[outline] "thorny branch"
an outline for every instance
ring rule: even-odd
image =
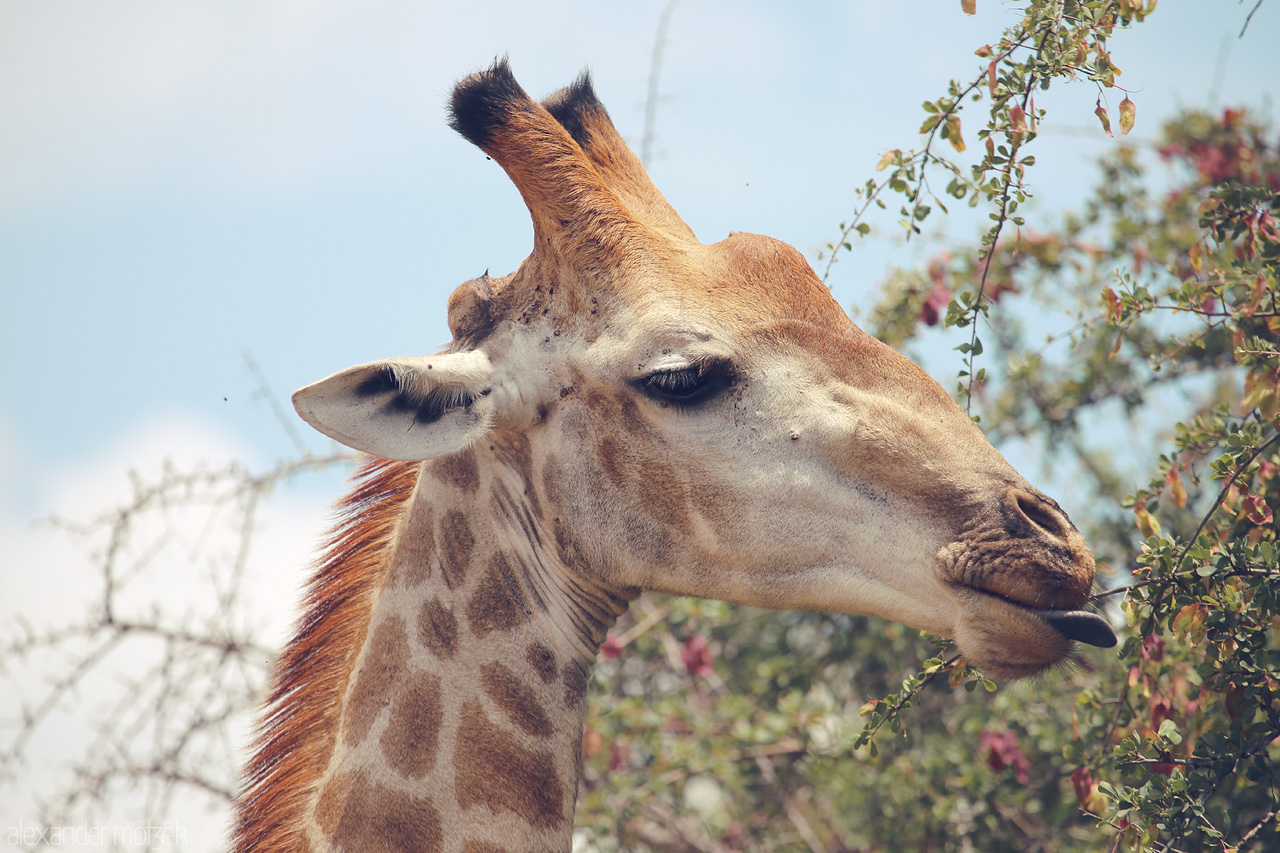
[[[49,526],[82,542],[96,580],[85,589],[87,609],[83,616],[37,628],[22,619],[0,644],[0,676],[11,682],[13,699],[0,732],[0,783],[12,784],[29,768],[35,738],[87,740],[84,751],[72,758],[55,791],[41,791],[40,814],[30,816],[50,827],[80,821],[125,802],[139,802],[150,819],[165,816],[179,792],[196,793],[215,805],[230,803],[234,793],[247,716],[273,656],[272,645],[250,621],[244,599],[249,556],[260,523],[264,496],[299,474],[350,462],[353,456],[344,452],[321,456],[306,455],[284,461],[265,473],[253,473],[237,464],[181,470],[168,463],[153,479],[132,475],[132,493],[121,505],[85,523],[54,517]],[[191,592],[179,601],[159,598],[153,589],[182,590],[185,584]],[[81,734],[66,730],[68,713]],[[177,587],[164,577],[184,577]]]

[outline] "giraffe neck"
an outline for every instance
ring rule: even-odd
[[[486,451],[476,448],[425,466],[397,534],[384,580],[371,605],[370,616],[335,725],[331,759],[313,789],[306,833],[314,849],[451,851],[485,853],[569,849],[580,764],[584,701],[590,666],[606,632],[633,597],[567,571],[547,532],[555,526],[540,507],[525,446],[508,447],[496,442]]]

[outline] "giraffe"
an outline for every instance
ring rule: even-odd
[[[767,607],[873,614],[954,638],[966,658],[998,677],[1030,676],[1067,659],[1075,641],[1104,646],[1116,642],[1105,620],[1083,609],[1095,575],[1092,554],[1061,508],[1018,475],[936,382],[909,360],[855,327],[793,247],[744,232],[704,246],[665,200],[612,124],[587,75],[540,103],[528,97],[503,59],[456,84],[450,124],[504,169],[530,209],[534,250],[514,274],[465,282],[448,299],[451,344],[437,355],[388,359],[346,369],[296,392],[298,414],[323,433],[368,455],[309,588],[303,616],[277,664],[237,811],[235,849],[511,853],[570,849],[588,673],[608,629],[643,589]]]

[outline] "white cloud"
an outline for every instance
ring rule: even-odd
[[[283,185],[333,166],[348,139],[362,130],[330,102],[352,96],[352,87],[335,85],[341,78],[368,78],[369,70],[357,62],[333,68],[335,57],[343,57],[340,41],[353,35],[342,21],[351,17],[350,3],[283,0],[259,3],[154,3],[70,4],[52,2],[9,5],[0,16],[0,107],[9,120],[0,145],[0,191],[9,206],[21,209],[134,188],[149,180],[227,182],[258,190]]]
[[[240,544],[235,503],[221,504],[215,498],[225,491],[216,475],[244,456],[244,448],[215,427],[185,416],[157,416],[92,458],[52,471],[34,485],[50,510],[76,524],[108,523],[82,538],[67,530],[1,516],[0,601],[5,602],[0,643],[19,637],[24,623],[35,633],[91,619],[103,598],[102,565],[108,547],[110,519],[161,481],[177,482],[195,470],[211,472],[209,479],[193,478],[191,489],[173,488],[166,499],[146,502],[117,553],[118,617],[145,620],[159,612],[161,624],[206,630],[218,609],[212,604],[229,583]],[[26,747],[26,760],[17,777],[3,780],[4,822],[37,823],[36,801],[50,800],[69,783],[71,764],[89,754],[96,729],[126,704],[135,679],[149,673],[159,658],[159,644],[145,637],[125,640],[40,729]],[[328,481],[322,489],[282,489],[262,499],[235,611],[243,631],[266,649],[278,648],[295,616],[299,587],[305,582],[336,488]],[[186,798],[168,815],[158,815],[136,797],[120,797],[93,815],[94,826],[131,827],[159,819],[186,830],[189,850],[223,850],[226,808],[210,810],[202,798]],[[68,671],[70,658],[89,647],[77,641],[0,670],[7,689],[0,690],[0,754],[12,743],[18,701],[30,706],[46,694],[51,677]],[[230,779],[239,765],[249,717],[243,714],[230,728],[225,748],[213,740],[199,748],[209,754],[214,778]],[[189,686],[195,696],[208,672],[196,671]],[[0,470],[13,454],[6,443],[0,446]],[[261,673],[266,655],[249,666]],[[82,825],[86,818],[76,813],[72,824]]]

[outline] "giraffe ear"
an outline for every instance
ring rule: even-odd
[[[465,448],[487,430],[494,414],[491,393],[492,367],[486,355],[478,350],[427,357],[388,359],[348,368],[296,391],[291,399],[299,415],[317,430],[347,446],[383,458],[411,461],[451,454]]]

